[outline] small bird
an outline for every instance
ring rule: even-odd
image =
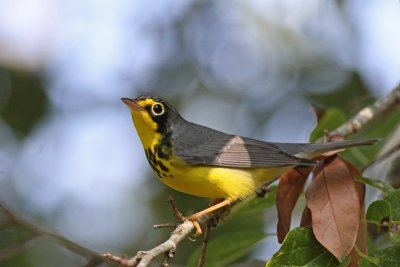
[[[130,108],[132,118],[149,163],[154,172],[162,182],[174,189],[188,194],[215,199],[223,199],[222,201],[188,217],[194,224],[197,236],[201,234],[201,229],[197,221],[200,216],[255,194],[256,190],[265,182],[271,181],[288,170],[297,166],[312,166],[316,165],[315,157],[328,152],[341,150],[348,147],[373,144],[378,140],[346,141],[313,144],[301,143],[271,143],[225,133],[187,121],[166,101],[158,97],[148,96],[141,96],[134,99],[120,98]]]

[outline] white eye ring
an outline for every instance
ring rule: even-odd
[[[162,106],[164,105],[160,103],[156,103],[152,106],[151,111],[154,116],[159,116],[163,114],[164,114],[165,110],[164,106]]]

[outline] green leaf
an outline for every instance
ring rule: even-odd
[[[359,260],[359,266],[362,267],[377,267],[382,266],[399,267],[400,265],[400,247],[390,247],[383,249],[376,252],[371,255],[372,256],[365,257]]]
[[[400,189],[399,189],[384,197],[384,201],[385,199],[388,203],[389,202],[391,209],[391,215],[392,215],[391,219],[391,223],[394,223],[399,224],[400,222]]]
[[[310,136],[310,142],[314,142],[319,138],[323,136],[324,132],[324,130],[332,130],[338,127],[346,121],[346,117],[343,111],[339,109],[335,108],[330,108],[332,109],[328,109],[320,120],[317,125],[311,133]]]
[[[382,221],[384,218],[388,218],[389,221],[391,221],[392,216],[390,204],[388,201],[384,200],[377,200],[370,204],[367,210],[366,218],[367,222],[369,222],[377,224],[378,226],[381,225]]]
[[[399,243],[400,241],[400,234],[398,234],[398,229],[400,222],[400,189],[397,189],[383,198],[385,199],[375,201],[369,205],[366,216],[366,220],[369,222],[374,223],[379,226],[382,224],[382,220],[386,217],[389,223],[390,238],[392,242]]]
[[[261,232],[255,232],[240,232],[232,233],[228,235],[220,236],[215,239],[211,239],[208,245],[205,261],[205,267],[210,266],[225,266],[233,262],[241,257],[245,255],[252,249],[254,245],[265,237],[265,233]],[[200,252],[200,248],[193,253],[189,259],[188,266],[196,266],[199,258]]]
[[[395,189],[390,185],[382,181],[360,176],[358,176],[357,178],[356,176],[356,181],[361,182],[372,187],[376,188],[380,190],[386,195],[387,195],[395,191]]]
[[[325,266],[329,267],[340,266],[347,266],[350,261],[350,257],[347,256],[341,263],[328,251],[320,244],[318,242],[314,236],[311,228],[299,228],[294,229],[288,233],[281,247],[266,264],[265,267],[304,266],[310,267]]]

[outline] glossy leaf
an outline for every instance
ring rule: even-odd
[[[377,200],[370,204],[367,211],[367,220],[373,223],[380,224],[383,218],[387,218],[392,223],[400,224],[400,189],[394,191],[386,196],[385,196],[383,200]]]
[[[392,217],[391,214],[391,209],[390,204],[388,201],[384,200],[377,200],[370,204],[367,211],[366,220],[369,222],[379,225],[381,224],[383,219],[386,218],[390,221]]]
[[[327,250],[316,240],[311,229],[309,228],[299,228],[294,229],[288,233],[281,247],[266,264],[265,267],[273,267],[296,266],[307,266],[311,267],[324,266],[328,267],[341,266],[346,266],[349,264],[350,258],[346,257],[341,263]]]
[[[367,216],[366,218],[368,222],[374,223],[379,227],[385,219],[388,223],[390,234],[390,239],[392,242],[399,243],[400,241],[400,236],[399,232],[400,226],[399,227],[400,221],[400,189],[394,191],[386,196],[385,196],[383,200],[377,200],[370,204],[367,211]]]
[[[384,201],[385,199],[388,203],[389,202],[391,209],[391,222],[393,223],[400,224],[400,189],[399,189],[384,197]]]

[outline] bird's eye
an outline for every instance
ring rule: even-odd
[[[152,111],[154,115],[159,116],[163,114],[164,113],[164,109],[163,105],[159,104],[155,104],[154,106],[153,104]]]

